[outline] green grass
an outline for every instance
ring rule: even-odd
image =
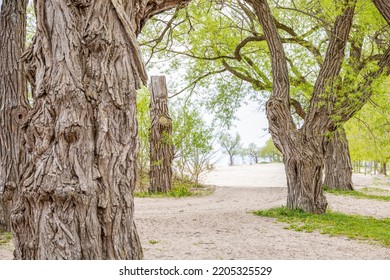
[[[169,192],[165,193],[163,192],[151,193],[147,191],[139,192],[135,192],[134,195],[136,197],[162,198],[173,197],[171,198],[176,198],[194,196],[202,196],[211,194],[213,191],[213,189],[199,185],[197,185],[193,183],[188,181],[174,180],[172,188],[173,189]]]
[[[267,210],[260,210],[253,213],[259,216],[277,218],[278,221],[288,223],[289,225],[287,229],[298,231],[310,232],[317,231],[323,234],[328,234],[332,236],[341,235],[353,239],[375,241],[386,247],[390,247],[390,219],[377,219],[370,217],[355,215],[349,215],[341,213],[328,211],[327,213],[320,215],[306,213],[300,210],[290,210],[285,207],[280,207]]]
[[[12,238],[12,233],[8,232],[4,232],[0,231],[0,246],[3,245],[4,245],[10,242]]]
[[[157,244],[160,242],[156,240],[149,240],[148,242],[153,245]]]
[[[334,195],[338,195],[351,196],[358,199],[369,199],[383,201],[390,201],[390,196],[384,196],[368,194],[360,191],[358,191],[352,190],[354,191],[339,190],[329,189],[324,187],[324,191],[327,193],[333,194]]]
[[[388,193],[389,191],[385,189],[376,187],[365,187],[360,190],[363,192],[373,192],[384,193]]]

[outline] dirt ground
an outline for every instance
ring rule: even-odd
[[[249,211],[269,208],[285,204],[287,191],[283,165],[277,164],[257,165],[220,168],[210,173],[203,179],[205,183],[215,185],[215,192],[209,196],[174,199],[170,198],[135,198],[136,221],[144,252],[145,259],[375,259],[390,259],[390,249],[369,242],[353,240],[343,237],[333,237],[316,233],[297,232],[284,229],[285,224],[276,223],[274,219],[253,216]],[[330,209],[341,212],[365,215],[381,218],[390,217],[390,203],[364,199],[327,195]],[[377,181],[374,176],[354,175],[354,182],[357,189],[371,185]],[[12,245],[0,246],[0,259],[12,259]],[[381,186],[390,191],[389,187]]]

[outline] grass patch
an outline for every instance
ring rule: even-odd
[[[360,189],[361,191],[366,192],[378,192],[385,193],[390,191],[380,188],[371,187],[368,187]]]
[[[390,196],[385,196],[369,194],[363,192],[352,190],[353,191],[345,190],[339,190],[324,188],[324,192],[332,194],[337,195],[351,196],[358,199],[369,199],[383,201],[390,201]]]
[[[157,244],[160,242],[156,240],[149,240],[148,242],[153,245]]]
[[[325,214],[319,215],[304,212],[300,210],[290,210],[285,207],[280,207],[267,210],[260,210],[253,213],[259,216],[277,218],[278,221],[287,223],[290,225],[286,228],[298,231],[310,232],[317,231],[323,234],[328,234],[332,236],[341,235],[353,239],[375,241],[386,247],[390,247],[390,219],[377,219],[370,217],[355,215],[349,215],[341,213],[329,211]]]
[[[175,179],[173,183],[172,190],[169,192],[164,193],[164,192],[151,193],[147,191],[139,192],[135,192],[134,195],[136,197],[162,198],[173,197],[171,198],[176,198],[194,196],[202,196],[212,194],[214,190],[212,188],[203,186],[202,185],[198,185],[192,182],[179,180]]]
[[[3,245],[7,244],[11,241],[12,237],[12,233],[10,232],[4,232],[0,231],[0,246]]]

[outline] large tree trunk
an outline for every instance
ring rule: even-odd
[[[25,41],[26,19],[26,10],[27,0],[4,0],[1,6],[0,23],[0,230],[10,230],[10,209],[12,208],[13,202],[18,195],[17,187],[19,182],[20,166],[24,160],[24,154],[21,147],[20,126],[27,112],[27,97],[26,80],[21,60],[21,56],[24,49]]]
[[[348,142],[343,127],[341,129],[335,132],[332,138],[327,146],[327,150],[325,158],[324,169],[324,180],[323,185],[331,189],[348,190],[353,190],[352,173],[352,165],[349,151]]]
[[[52,1],[36,1],[37,23],[37,35],[26,57],[31,77],[35,77],[34,108],[29,114],[24,130],[26,139],[28,163],[23,167],[22,190],[11,216],[14,233],[16,259],[142,259],[142,251],[134,222],[133,192],[135,185],[135,174],[137,151],[136,90],[140,85],[139,77],[146,83],[146,75],[139,51],[136,37],[145,21],[151,16],[179,4],[184,1],[129,0],[125,1],[112,0]]]
[[[326,148],[326,133],[334,129],[335,124],[328,112],[333,109],[333,97],[328,89],[333,87],[336,79],[339,75],[345,54],[345,50],[353,20],[355,2],[342,1],[343,12],[336,18],[323,64],[318,75],[307,115],[303,127],[299,130],[294,124],[290,111],[290,88],[288,68],[283,46],[270,9],[266,0],[245,0],[253,6],[259,21],[262,26],[270,53],[272,65],[273,81],[272,93],[266,107],[267,117],[269,121],[269,129],[275,145],[282,153],[284,157],[288,187],[288,197],[287,206],[291,209],[299,208],[309,212],[318,213],[325,213],[327,203],[322,190],[322,171]]]
[[[172,186],[172,171],[173,151],[173,147],[171,139],[172,135],[172,122],[169,114],[168,105],[168,95],[165,76],[152,76],[151,79],[150,89],[151,97],[151,107],[150,111],[151,119],[150,150],[150,185],[149,192],[167,192],[171,190]]]
[[[328,203],[323,193],[322,187],[323,159],[320,153],[318,153],[318,147],[304,147],[300,144],[296,143],[295,150],[292,155],[284,156],[284,161],[287,179],[288,192],[287,201],[287,207],[290,209],[300,209],[306,212],[308,212],[320,214],[325,212]]]

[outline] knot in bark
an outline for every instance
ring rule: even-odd
[[[72,2],[74,6],[79,7],[87,7],[91,5],[92,0],[71,0],[71,2]]]

